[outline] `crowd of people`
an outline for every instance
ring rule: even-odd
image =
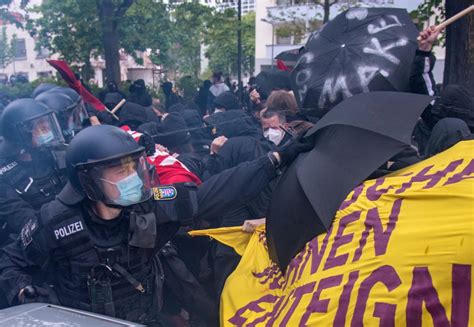
[[[205,81],[192,100],[185,102],[174,90],[171,82],[161,85],[166,99],[163,104],[150,96],[143,80],[134,81],[128,97],[112,81],[98,96],[108,110],[100,111],[86,103],[74,89],[48,84],[39,85],[29,98],[14,100],[3,109],[0,119],[0,238],[2,249],[0,256],[0,300],[2,307],[32,302],[46,302],[103,314],[149,325],[164,326],[218,326],[219,297],[226,279],[238,264],[240,257],[232,248],[207,239],[189,237],[187,232],[193,229],[238,226],[249,232],[264,222],[272,191],[281,172],[301,153],[311,150],[313,145],[301,136],[321,118],[299,109],[286,71],[270,70],[250,79],[241,102],[235,91],[224,83],[220,73],[213,74],[213,81]],[[380,176],[407,166],[434,155],[469,137],[474,129],[474,97],[471,90],[457,85],[446,85],[435,91],[432,71],[435,59],[430,49],[438,33],[429,29],[422,33],[410,80],[411,92],[438,96],[420,118],[413,135],[412,145],[374,172],[373,176]]]

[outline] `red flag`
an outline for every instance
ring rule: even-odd
[[[65,61],[61,60],[48,60],[47,62],[60,73],[60,74],[70,87],[80,94],[84,101],[85,102],[93,106],[96,110],[100,111],[104,111],[106,107],[103,103],[92,94],[82,85],[81,81],[77,79],[74,73]]]
[[[279,70],[286,71],[291,71],[291,69],[286,66],[282,60],[278,59],[277,62],[277,67]]]

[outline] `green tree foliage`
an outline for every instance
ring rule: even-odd
[[[12,23],[16,25],[17,27],[21,27],[22,25],[22,21],[18,19],[18,15],[17,17],[14,13],[10,11],[10,6],[13,2],[13,0],[0,0],[0,20],[7,23]],[[28,2],[28,0],[22,0],[20,3],[20,8],[24,8]]]
[[[12,61],[13,57],[13,48],[7,37],[6,31],[6,27],[4,26],[3,26],[1,31],[0,38],[0,68],[4,68]]]
[[[209,60],[209,68],[213,71],[220,71],[226,74],[236,74],[237,70],[237,30],[239,27],[236,10],[229,9],[222,12],[215,12],[213,16],[205,42],[207,46],[206,56]],[[249,13],[242,17],[242,23],[241,27],[242,33],[242,72],[252,73],[254,69],[255,41],[255,13]]]
[[[118,49],[122,48],[140,63],[140,58],[136,57],[137,51],[149,51],[152,62],[164,65],[166,70],[182,76],[189,75],[196,79],[200,75],[203,45],[207,46],[207,54],[211,68],[228,73],[236,73],[237,41],[237,31],[238,25],[236,11],[217,12],[211,7],[202,5],[194,1],[176,4],[172,2],[168,4],[154,0],[44,0],[42,4],[30,9],[31,16],[37,18],[28,20],[27,28],[32,35],[38,38],[39,44],[58,54],[70,63],[82,63],[83,78],[88,79],[90,71],[90,58],[107,53],[107,45],[110,49],[110,40],[114,40],[116,49],[111,52],[118,55],[113,58],[105,56],[106,66],[110,65],[109,61],[119,63]],[[243,52],[243,71],[252,72],[254,63],[255,39],[255,14],[250,14],[243,17],[242,28]],[[106,39],[104,29],[108,29],[107,35],[113,35]],[[110,30],[116,29],[116,36]],[[116,72],[106,75],[115,76]],[[108,26],[103,20],[109,21]]]
[[[41,45],[60,55],[68,62],[84,63],[83,69],[87,76],[90,58],[113,51],[113,56],[106,57],[106,65],[119,65],[118,49],[123,48],[130,54],[136,57],[136,51],[143,51],[150,49],[156,62],[158,48],[164,54],[169,47],[169,35],[170,25],[169,16],[165,5],[151,0],[120,1],[110,0],[44,0],[42,4],[31,9],[32,13],[39,14],[39,18],[28,20],[28,29],[33,36],[37,36]],[[110,80],[117,80],[116,71],[106,75]],[[114,40],[114,44],[110,44],[110,39]]]
[[[59,1],[51,0],[46,0],[39,6],[34,7],[29,11],[33,14],[39,14],[39,17],[35,19],[29,19],[26,26],[32,36],[37,37],[39,45],[49,49],[52,53],[59,53],[63,59],[70,63],[76,62],[84,64],[83,74],[85,79],[90,76],[90,57],[99,55],[103,50],[102,42],[100,38],[101,32],[101,28],[98,19],[96,6],[94,1],[84,0],[63,0]]]
[[[208,32],[209,24],[213,17],[213,12],[212,8],[194,2],[190,2],[171,7],[172,28],[169,32],[172,41],[172,45],[165,58],[165,63],[171,70],[196,77],[200,74],[201,52],[201,47]]]
[[[155,1],[145,0],[135,0],[134,4],[129,8],[120,25],[120,29],[122,45],[126,52],[134,56],[136,51],[143,51],[150,50],[151,53],[150,58],[155,64],[164,63],[166,60],[166,56],[172,40],[172,36],[169,32],[171,29],[171,22],[169,18],[169,13],[166,5]],[[141,59],[135,58],[139,64]]]

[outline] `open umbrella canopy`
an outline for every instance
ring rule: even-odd
[[[267,236],[270,256],[284,271],[290,261],[307,242],[330,227],[335,214],[346,196],[360,183],[385,162],[408,146],[410,142],[410,136],[418,118],[433,98],[428,96],[414,94],[390,92],[375,92],[360,94],[343,101],[306,133],[306,137],[314,138],[315,146],[311,152],[301,155],[288,169],[282,177],[273,193],[267,220]]]
[[[300,48],[293,49],[281,52],[275,58],[279,64],[281,61],[287,68],[291,69],[294,67],[304,51],[304,47],[300,47]]]
[[[270,95],[272,91],[277,90],[291,90],[290,75],[289,71],[284,71],[276,69],[270,69],[272,70],[263,71],[259,73],[256,77],[255,82],[257,86],[257,90],[260,94],[262,98],[266,99]]]
[[[417,45],[416,39],[418,32],[406,10],[391,8],[352,8],[327,23],[319,30],[311,35],[305,46],[306,53],[302,55],[292,73],[291,80],[300,108],[314,109],[321,117],[338,103],[344,99],[359,93],[374,91],[405,91],[408,85],[409,76]]]

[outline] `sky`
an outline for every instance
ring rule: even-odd
[[[406,8],[408,12],[412,12],[411,11],[416,9],[423,1],[424,0],[395,0],[394,3],[394,5],[395,7]]]

